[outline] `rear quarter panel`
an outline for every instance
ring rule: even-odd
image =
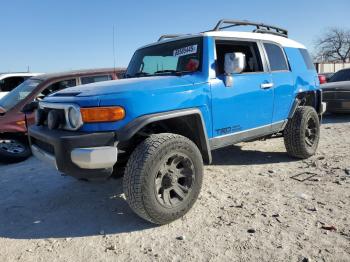
[[[296,96],[300,93],[310,91],[319,90],[320,85],[316,69],[308,69],[307,66],[299,49],[295,48],[291,48],[287,47],[288,48],[284,48],[290,65],[292,71],[292,75],[294,83],[294,91],[291,93],[293,94],[288,104],[289,112],[291,108]]]

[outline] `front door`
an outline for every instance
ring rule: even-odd
[[[266,68],[260,54],[261,49],[256,42],[220,40],[216,42],[217,62],[217,78],[211,81],[212,99],[213,136],[217,138],[226,138],[217,143],[212,147],[220,147],[226,144],[231,144],[236,139],[229,139],[236,137],[237,141],[270,131],[273,113],[273,102],[274,96],[271,75]],[[232,53],[234,52],[240,52],[245,54],[246,58],[246,66],[242,74],[233,74],[233,83],[232,87],[226,87],[224,81],[224,58],[226,53]]]

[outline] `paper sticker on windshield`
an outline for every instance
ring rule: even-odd
[[[197,49],[198,45],[194,45],[186,47],[180,49],[174,50],[173,55],[175,57],[185,56],[191,54],[195,54],[197,53]]]

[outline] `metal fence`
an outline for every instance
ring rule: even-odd
[[[333,73],[345,68],[350,68],[350,63],[315,63],[316,68],[318,73]]]

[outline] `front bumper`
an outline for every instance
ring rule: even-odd
[[[112,173],[114,164],[117,162],[117,155],[116,138],[114,132],[94,133],[86,133],[57,130],[50,130],[45,127],[31,126],[28,131],[33,155],[39,159],[49,163],[57,168],[61,172],[77,178],[96,179],[109,177]]]

